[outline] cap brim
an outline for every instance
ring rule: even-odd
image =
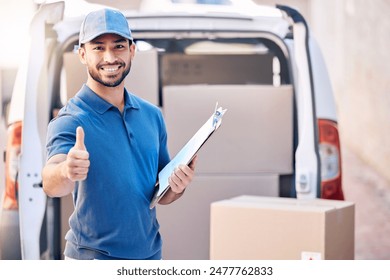
[[[115,34],[120,36],[133,42],[133,38],[126,35],[117,31],[113,30],[105,30],[105,31],[94,34],[94,35],[87,38],[83,38],[85,39],[81,41],[79,41],[79,45],[87,43],[102,35],[107,34]]]

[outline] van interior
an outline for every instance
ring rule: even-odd
[[[212,114],[217,103],[227,111],[217,132],[202,148],[199,153],[195,179],[182,198],[168,206],[158,205],[157,210],[163,241],[163,259],[209,259],[209,238],[210,204],[215,201],[226,199],[239,195],[282,196],[293,196],[294,154],[295,149],[294,136],[294,102],[293,89],[289,75],[287,59],[277,46],[269,40],[264,38],[217,39],[213,40],[195,39],[140,39],[135,41],[137,49],[130,73],[125,82],[126,88],[132,93],[145,99],[159,107],[162,111],[166,122],[168,137],[168,146],[172,158]],[[79,89],[86,80],[87,74],[85,67],[79,61],[77,53],[73,51],[73,45],[69,44],[61,58],[59,94],[53,96],[53,112],[64,105]],[[63,252],[65,234],[68,229],[68,218],[73,209],[73,205],[69,196],[58,200],[59,252]]]

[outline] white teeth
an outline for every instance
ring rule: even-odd
[[[103,70],[109,72],[114,72],[118,70],[119,68],[119,66],[118,66],[114,68],[108,68],[102,67]]]

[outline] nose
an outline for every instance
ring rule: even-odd
[[[114,52],[110,50],[106,50],[104,53],[104,61],[108,63],[112,63],[116,61],[117,59]]]

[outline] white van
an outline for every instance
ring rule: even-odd
[[[224,5],[170,3],[172,1],[158,1],[164,8],[132,10],[121,10],[127,17],[137,47],[137,51],[131,72],[126,81],[126,86],[130,91],[160,107],[166,120],[170,154],[174,156],[211,114],[216,103],[228,109],[220,129],[200,151],[196,177],[183,198],[169,206],[158,206],[157,211],[164,243],[163,259],[209,259],[209,218],[210,202],[244,194],[253,195],[295,197],[299,199],[312,199],[318,197],[342,200],[340,145],[337,124],[337,118],[331,85],[321,53],[303,17],[295,10],[285,6],[266,7],[243,1],[222,1]],[[32,21],[28,57],[18,73],[10,107],[6,161],[6,188],[3,196],[0,240],[2,259],[20,258],[27,259],[62,259],[63,239],[72,205],[69,198],[47,198],[42,189],[41,171],[46,160],[45,147],[46,128],[49,121],[86,80],[86,72],[73,49],[78,43],[79,28],[84,15],[82,7],[88,12],[98,6],[80,5],[80,15],[68,17],[65,3],[60,2],[42,5]]]

